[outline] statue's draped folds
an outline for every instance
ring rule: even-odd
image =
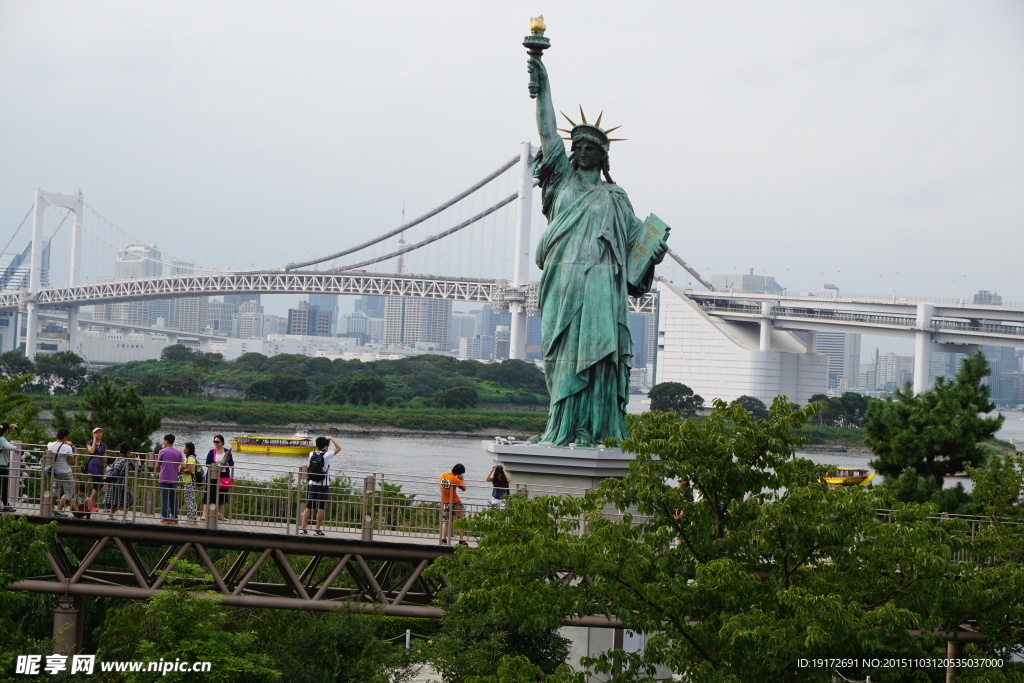
[[[536,260],[542,271],[539,299],[546,380],[551,402],[547,428],[539,441],[557,445],[599,443],[606,437],[626,438],[625,416],[633,351],[627,295],[639,295],[648,291],[653,281],[653,265],[636,290],[626,280],[628,253],[644,223],[637,218],[625,192],[617,185],[600,181],[590,185],[584,182],[561,147],[549,159],[539,152],[533,168],[542,190],[543,211],[549,223],[538,244]]]

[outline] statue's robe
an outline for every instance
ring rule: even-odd
[[[636,289],[627,283],[627,256],[643,225],[634,213],[624,189],[603,181],[591,186],[583,182],[562,148],[550,160],[538,152],[533,169],[542,189],[543,212],[549,223],[539,242],[535,261],[543,271],[538,295],[542,324],[542,347],[550,405],[548,424],[540,441],[561,445],[576,443],[601,443],[605,437],[625,438],[627,434],[624,416],[628,400],[630,372],[633,351],[627,295],[641,295],[650,289],[654,273],[653,265]]]

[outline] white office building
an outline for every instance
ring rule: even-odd
[[[761,350],[759,326],[733,324],[711,317],[673,285],[667,282],[659,282],[660,302],[660,326],[658,342],[657,382],[680,382],[690,387],[708,403],[714,398],[731,401],[743,395],[753,396],[769,404],[779,395],[785,395],[792,401],[804,405],[813,394],[826,392],[828,387],[828,358],[824,355],[809,353],[805,344],[793,333],[772,329],[767,350]]]

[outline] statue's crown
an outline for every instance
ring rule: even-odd
[[[575,143],[581,140],[588,140],[601,146],[607,152],[611,142],[626,140],[618,138],[609,138],[607,134],[621,127],[619,126],[603,130],[600,126],[603,115],[603,111],[598,117],[594,124],[589,124],[580,105],[580,116],[582,123],[578,124],[573,121],[563,112],[562,116],[574,127],[570,130],[560,128],[559,131],[569,134],[569,137],[564,137],[565,140],[570,140]]]

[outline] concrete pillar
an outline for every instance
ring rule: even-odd
[[[41,275],[43,243],[42,235],[45,206],[42,189],[37,189],[35,195],[32,232],[32,247],[30,256],[29,293],[32,300],[27,306],[27,326],[25,355],[29,360],[34,360],[36,353],[36,347],[38,331],[38,308],[33,301],[41,289]]]
[[[61,595],[59,599],[59,606],[54,609],[54,617],[53,632],[55,644],[55,652],[67,655],[77,654],[82,644],[78,639],[79,635],[78,619],[79,611],[76,606],[75,599],[71,596]]]
[[[934,305],[920,302],[917,306],[917,316],[915,336],[915,360],[913,390],[916,395],[928,389],[929,383],[931,332],[931,324],[934,313]]]
[[[84,197],[80,191],[73,204],[74,222],[72,226],[69,282],[72,286],[80,283],[82,240],[82,226],[84,218]],[[78,315],[80,309],[76,306],[68,309],[68,350],[74,353],[79,353],[78,344]]]
[[[531,162],[531,143],[522,142],[520,152],[520,181],[517,208],[517,226],[515,242],[515,252],[512,282],[512,287],[520,287],[526,284],[528,280],[530,257],[530,243],[532,208],[533,182]],[[510,304],[511,321],[510,328],[510,359],[525,360],[527,313],[525,302]]]
[[[956,679],[959,675],[960,671],[958,666],[955,666],[955,661],[963,657],[963,643],[959,642],[947,641],[946,658],[947,658],[946,679],[947,683]]]
[[[771,344],[772,316],[773,305],[769,302],[762,302],[761,307],[760,338],[759,350],[763,352],[770,352]]]
[[[816,353],[816,331],[810,330],[805,332],[807,336],[806,347],[806,354],[812,354]]]

